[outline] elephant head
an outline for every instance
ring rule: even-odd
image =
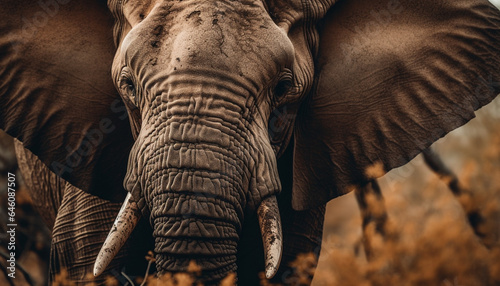
[[[154,230],[156,259],[160,272],[186,270],[190,260],[196,261],[208,281],[220,279],[236,268],[236,253],[245,218],[258,211],[267,252],[267,274],[270,278],[276,272],[280,254],[279,214],[275,198],[282,192],[276,160],[284,151],[293,135],[293,188],[282,191],[291,193],[291,204],[295,210],[313,209],[367,181],[366,168],[380,162],[386,171],[406,163],[433,142],[473,118],[475,110],[491,101],[499,93],[500,63],[500,13],[487,0],[421,1],[385,0],[307,1],[252,0],[244,1],[121,1],[109,0],[107,10],[98,3],[89,4],[85,12],[67,8],[71,5],[53,1],[61,12],[69,10],[67,18],[57,13],[40,28],[34,23],[36,37],[9,23],[20,23],[15,17],[1,28],[15,32],[1,38],[0,47],[5,53],[2,77],[9,79],[0,86],[0,127],[19,139],[59,175],[82,190],[113,200],[123,198],[122,184],[129,193],[122,213],[141,214],[148,219]],[[2,14],[13,14],[15,4],[7,4]],[[24,15],[37,19],[32,7]],[[46,26],[58,28],[56,37]],[[112,85],[116,87],[121,99],[117,101]],[[130,120],[130,128],[123,121],[127,114]],[[32,107],[33,102],[48,109]]]
[[[187,269],[190,259],[196,256],[196,263],[211,277],[221,278],[236,269],[237,246],[245,214],[259,210],[265,241],[275,240],[276,251],[268,254],[268,277],[273,275],[280,257],[280,228],[264,228],[267,225],[279,226],[279,218],[266,213],[279,214],[275,197],[281,190],[275,158],[280,146],[271,146],[268,124],[273,111],[286,103],[299,100],[312,80],[307,74],[312,72],[312,61],[302,67],[305,71],[294,77],[292,70],[299,71],[293,45],[287,34],[288,28],[278,26],[263,3],[255,2],[224,1],[199,3],[159,1],[130,1],[126,3],[110,1],[109,6],[116,18],[115,35],[118,46],[112,66],[113,80],[129,110],[135,142],[132,148],[124,185],[154,228],[156,264],[163,271],[182,271]]]

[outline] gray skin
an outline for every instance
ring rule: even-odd
[[[256,285],[257,273],[265,267],[255,211],[263,199],[277,194],[283,219],[284,255],[276,281],[294,284],[293,271],[287,264],[300,252],[319,251],[325,202],[368,182],[365,168],[380,162],[386,172],[409,161],[438,138],[471,119],[476,109],[492,100],[499,92],[500,12],[485,0],[421,1],[278,1],[158,1],[109,1],[107,6],[95,1],[60,3],[52,14],[44,8],[8,0],[0,11],[7,21],[1,23],[0,47],[4,64],[0,75],[8,80],[0,84],[0,127],[21,141],[52,173],[69,184],[62,188],[39,189],[46,183],[32,185],[35,198],[48,192],[57,198],[53,205],[39,207],[53,212],[55,237],[65,237],[53,244],[52,276],[63,268],[70,268],[70,278],[81,282],[93,266],[92,262],[127,191],[141,208],[144,229],[136,233],[107,270],[107,274],[120,269],[141,246],[154,248],[159,273],[185,271],[191,259],[202,268],[202,281],[214,284],[230,272],[238,271],[240,284]],[[81,262],[72,246],[84,238],[92,245]],[[27,34],[24,18],[35,23],[35,36]],[[26,173],[37,169],[33,158],[26,161]],[[40,22],[40,8],[48,14],[46,23]]]

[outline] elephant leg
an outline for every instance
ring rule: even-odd
[[[392,236],[388,231],[388,217],[384,201],[384,199],[379,186],[376,180],[372,179],[367,183],[355,189],[355,195],[358,205],[359,205],[362,218],[363,238],[363,245],[367,259],[371,259],[374,254],[373,244],[372,241],[375,235],[379,235],[388,240]]]
[[[280,269],[272,281],[276,283],[282,283],[286,285],[304,285],[311,282],[317,265],[321,248],[326,204],[303,211],[295,211],[292,207],[293,170],[294,144],[294,140],[292,137],[291,142],[281,157],[278,161],[278,166],[283,190],[278,199],[282,221],[283,235],[283,254]]]
[[[60,178],[52,172],[32,153],[28,149],[24,148],[23,143],[15,139],[14,142],[15,151],[20,171],[35,208],[38,212],[47,226],[52,229],[57,215],[57,211],[60,207],[66,185],[66,181]]]
[[[481,226],[485,220],[481,214],[477,205],[475,205],[471,191],[464,188],[460,183],[457,176],[444,163],[437,153],[430,148],[428,148],[422,152],[424,160],[429,168],[447,185],[456,198],[457,198],[461,205],[475,234],[480,238],[487,247],[492,247],[487,243],[486,238],[487,234],[481,231]]]
[[[52,231],[52,238],[50,254],[50,277],[51,281],[64,274],[66,279],[80,283],[84,283],[94,279],[92,273],[95,259],[104,241],[121,206],[121,203],[112,203],[84,192],[68,183],[51,172],[38,158],[25,148],[20,141],[15,140],[15,149],[19,167],[26,186],[36,209],[46,224]],[[120,270],[127,266],[126,272],[130,275],[144,275],[147,262],[144,258],[148,250],[153,250],[152,231],[145,220],[141,222],[128,242],[109,266],[107,271],[94,280],[102,283],[107,275],[114,275],[118,280],[126,279],[119,274]]]
[[[68,184],[67,184],[62,202],[57,215],[53,229],[53,235],[51,251],[50,276],[53,282],[56,275],[67,272],[67,279],[82,282],[88,282],[93,279],[92,271],[94,262],[96,257],[120,207],[120,203],[111,203],[86,193]]]
[[[280,268],[273,281],[287,285],[305,285],[312,282],[313,278],[320,254],[326,205],[322,205],[318,207],[304,211],[295,211],[290,207],[284,207],[282,203],[280,207],[283,222],[284,250]]]

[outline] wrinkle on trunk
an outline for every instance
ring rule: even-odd
[[[152,190],[152,210],[150,218],[154,229],[156,260],[157,266],[161,271],[168,272],[186,271],[191,260],[202,268],[202,278],[220,280],[230,272],[236,271],[236,255],[241,225],[242,207],[236,199],[237,188],[227,180],[220,178],[208,178],[203,171],[181,171],[169,169],[159,173],[166,173],[157,177],[160,182],[161,189]]]
[[[243,152],[244,148],[231,136],[210,126],[197,124],[177,118],[153,141],[142,179],[146,203],[151,209],[149,218],[154,230],[153,235],[155,239],[156,264],[160,272],[177,272],[186,271],[190,262],[194,261],[202,270],[201,275],[204,282],[216,281],[225,277],[228,273],[236,271],[236,254],[246,203],[246,193],[250,184],[250,173],[247,161],[251,157]]]
[[[125,184],[152,225],[154,230],[156,261],[159,272],[175,272],[186,271],[190,261],[194,260],[201,268],[204,282],[221,280],[229,273],[236,271],[236,261],[237,247],[245,213],[256,211],[261,200],[279,192],[280,188],[274,153],[268,141],[267,129],[260,126],[254,118],[255,113],[248,109],[255,104],[255,97],[231,94],[218,83],[200,81],[200,87],[191,82],[189,87],[167,80],[168,90],[156,95],[144,116],[143,125],[132,152]]]

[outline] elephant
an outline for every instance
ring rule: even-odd
[[[38,209],[53,232],[50,263],[51,280],[65,269],[69,279],[82,284],[94,278],[87,274],[94,272],[97,282],[124,269],[127,274],[144,273],[147,262],[143,258],[147,250],[154,250],[158,274],[185,272],[193,260],[200,268],[199,281],[211,286],[234,272],[240,285],[257,285],[262,270],[270,281],[291,284],[295,275],[290,263],[300,253],[319,252],[326,202],[371,182],[366,170],[377,164],[386,172],[406,163],[441,137],[472,119],[476,110],[490,102],[500,91],[500,11],[486,0],[338,0],[246,0],[199,1],[119,0],[97,1],[41,0],[36,2],[3,0],[0,27],[0,128],[18,140],[16,145],[20,166]]]

